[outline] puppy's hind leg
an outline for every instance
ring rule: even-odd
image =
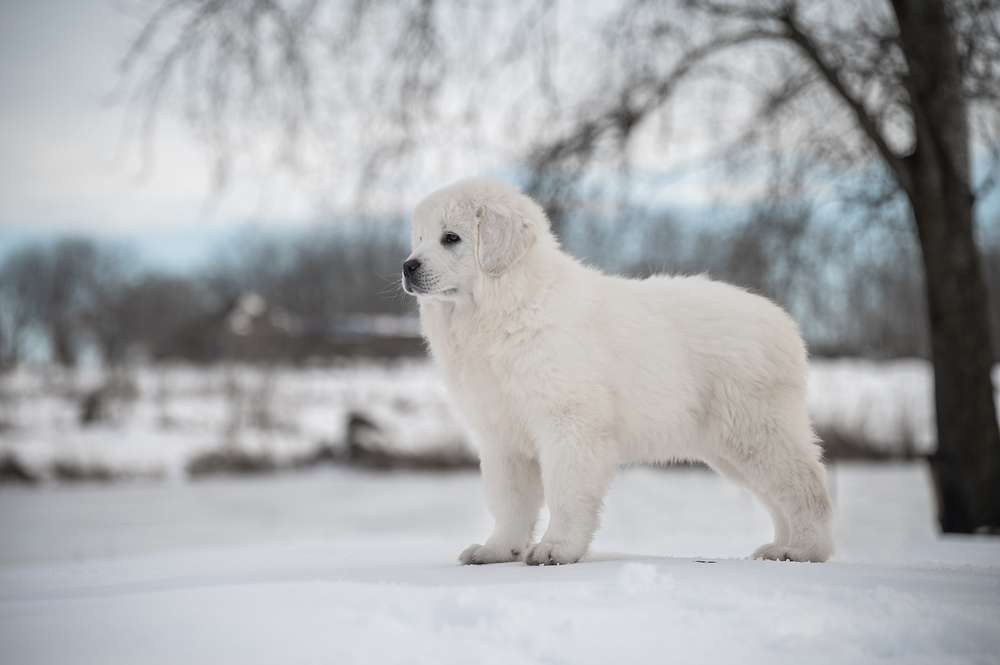
[[[770,495],[750,485],[745,477],[738,471],[736,466],[722,458],[718,457],[706,462],[712,468],[721,475],[740,486],[750,490],[754,495],[766,508],[772,520],[774,532],[774,545],[788,545],[790,537],[789,524],[779,504],[772,499]]]
[[[737,454],[726,458],[772,511],[772,515],[776,512],[786,520],[788,530],[782,533],[776,517],[775,541],[759,548],[753,553],[754,558],[763,559],[822,562],[832,556],[833,546],[831,530],[832,510],[827,487],[825,470],[819,458],[820,452],[805,414],[792,420],[794,427],[785,422],[761,428],[751,445],[741,446]]]

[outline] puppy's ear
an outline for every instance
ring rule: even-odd
[[[487,204],[477,206],[475,213],[477,228],[477,259],[483,271],[494,277],[502,274],[522,257],[532,246],[536,239],[536,231],[526,218],[503,206]]]

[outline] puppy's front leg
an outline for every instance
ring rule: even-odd
[[[479,564],[498,563],[519,560],[531,542],[535,526],[542,503],[542,483],[538,462],[514,451],[484,447],[480,453],[482,474],[490,510],[495,519],[494,531],[483,545],[475,544],[468,547],[460,554],[459,561],[464,564]]]
[[[528,551],[525,562],[530,565],[542,565],[575,563],[586,553],[598,525],[601,507],[609,484],[617,467],[616,462],[601,451],[600,446],[591,446],[588,441],[564,440],[553,441],[542,452],[542,474],[545,498],[550,512],[550,524],[542,540]]]

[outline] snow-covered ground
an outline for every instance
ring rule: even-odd
[[[267,456],[280,465],[311,454],[320,445],[343,446],[349,414],[359,412],[382,428],[383,445],[400,451],[419,451],[434,447],[454,448],[463,446],[463,435],[450,410],[436,371],[426,362],[412,361],[388,365],[354,364],[335,367],[295,368],[216,367],[208,369],[182,366],[142,367],[130,372],[118,397],[107,402],[107,419],[85,428],[78,423],[83,396],[103,382],[101,374],[83,372],[71,377],[52,372],[23,370],[0,377],[0,456],[12,455],[37,478],[52,477],[55,466],[106,471],[117,474],[184,478],[193,458],[224,446]],[[815,361],[811,365],[809,406],[818,429],[879,449],[930,452],[934,444],[931,372],[925,361],[909,360],[879,363],[859,360]]]
[[[321,445],[343,446],[350,414],[360,413],[381,427],[384,445],[400,452],[464,446],[464,437],[450,410],[438,376],[426,360],[386,364],[354,363],[333,367],[175,366],[141,367],[126,374],[118,396],[107,401],[107,418],[88,427],[79,424],[82,398],[107,380],[100,372],[60,373],[24,370],[0,378],[0,422],[0,454],[9,453],[37,477],[50,477],[53,466],[60,463],[82,469],[104,468],[118,475],[158,476],[177,480],[186,477],[188,463],[198,455],[225,447],[268,456],[280,465],[313,453]]]
[[[247,479],[216,479],[192,483],[152,483],[0,489],[0,663],[24,664],[262,663],[756,663],[995,663],[1000,647],[1000,540],[983,537],[939,537],[935,532],[929,484],[923,465],[839,465],[831,470],[837,510],[838,555],[827,564],[757,562],[740,559],[770,536],[767,517],[745,492],[702,470],[632,470],[621,473],[609,497],[602,530],[587,561],[573,566],[533,568],[518,564],[463,568],[453,561],[464,545],[482,538],[489,526],[476,473],[377,475],[335,468]]]

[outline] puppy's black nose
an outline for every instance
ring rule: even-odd
[[[404,273],[412,275],[420,268],[421,262],[417,259],[410,259],[404,262],[403,267]]]

